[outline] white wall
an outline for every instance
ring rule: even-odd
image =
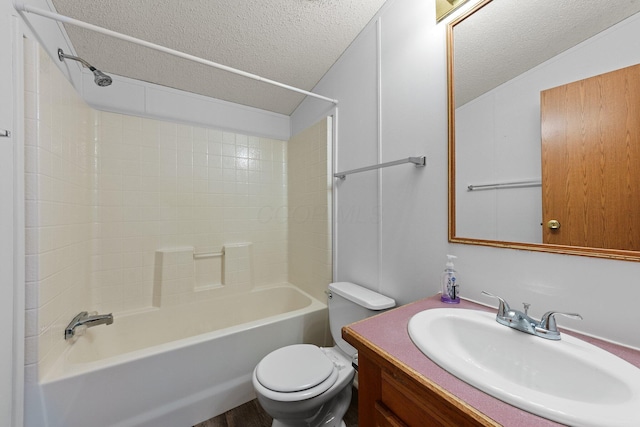
[[[114,82],[110,87],[98,87],[93,80],[93,75],[83,70],[80,92],[87,103],[96,109],[182,123],[192,125],[215,128],[231,132],[238,132],[250,135],[285,140],[289,138],[290,126],[288,116],[182,91],[124,77],[112,75]]]
[[[579,312],[585,317],[583,322],[560,318],[561,325],[640,348],[640,336],[636,332],[637,314],[636,301],[640,299],[640,263],[447,243],[447,142],[446,53],[445,34],[447,21],[436,24],[434,3],[418,0],[390,0],[381,11],[377,22],[372,22],[316,87],[317,92],[339,99],[337,169],[347,169],[376,163],[378,154],[377,135],[380,126],[381,161],[423,154],[427,156],[427,166],[423,171],[400,165],[382,172],[380,188],[375,171],[351,176],[336,187],[337,214],[337,280],[350,280],[387,294],[404,303],[436,293],[447,253],[457,254],[463,296],[493,304],[492,300],[479,296],[482,289],[505,297],[515,307],[522,301],[530,302],[532,315],[539,316],[550,309]],[[292,129],[302,129],[316,121],[322,113],[322,106],[311,100],[305,100],[292,116]],[[381,38],[380,76],[377,75],[377,36]],[[379,207],[380,216],[353,215],[354,212],[368,213]],[[376,98],[379,76],[382,90],[379,105]],[[609,315],[607,310],[615,310],[616,316]]]
[[[447,198],[446,90],[443,28],[435,26],[435,8],[433,3],[416,0],[391,0],[381,10],[379,20],[371,23],[316,87],[316,91],[339,99],[338,133],[335,170],[340,171],[413,156],[427,155],[427,167],[418,169],[410,165],[402,165],[378,171],[349,175],[345,181],[336,181],[335,196],[337,207],[334,218],[338,236],[334,244],[336,252],[336,279],[352,281],[389,295],[404,303],[435,293],[440,269],[444,268],[447,230]],[[292,131],[307,127],[322,111],[314,100],[305,100],[292,116]]]

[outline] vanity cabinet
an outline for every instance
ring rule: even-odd
[[[496,426],[500,425],[444,390],[434,383],[405,366],[395,363],[385,352],[374,348],[348,327],[343,330],[343,338],[359,350],[358,373],[359,424],[364,427],[407,427],[442,426],[452,427],[475,426]]]

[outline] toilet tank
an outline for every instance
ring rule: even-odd
[[[355,322],[379,313],[384,310],[394,307],[396,302],[393,299],[355,284],[348,282],[338,282],[329,284],[329,297],[328,301],[330,328],[333,339],[339,348],[351,358],[357,353],[356,349],[346,342],[341,335],[341,331],[342,327]]]

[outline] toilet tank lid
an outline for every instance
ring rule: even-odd
[[[329,284],[329,290],[359,305],[371,310],[382,310],[396,306],[395,300],[386,296],[350,282],[337,282]]]

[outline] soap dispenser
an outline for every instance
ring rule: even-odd
[[[457,279],[456,276],[456,271],[454,267],[453,260],[457,258],[456,256],[452,255],[447,255],[448,260],[446,264],[445,269],[442,275],[442,288],[441,301],[446,303],[455,304],[460,303]]]

